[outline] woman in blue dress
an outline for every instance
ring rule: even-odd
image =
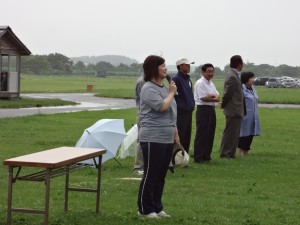
[[[246,109],[246,114],[243,118],[242,125],[241,123],[240,135],[238,145],[238,153],[241,155],[247,155],[250,149],[250,147],[252,143],[253,137],[256,136],[260,135],[260,124],[258,114],[258,96],[255,89],[253,85],[254,81],[254,74],[251,72],[243,72],[241,75],[241,79],[244,98],[245,105]]]

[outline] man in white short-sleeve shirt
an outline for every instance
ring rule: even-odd
[[[196,117],[196,133],[194,141],[194,161],[197,163],[209,162],[211,159],[211,154],[213,146],[214,138],[216,123],[215,104],[219,101],[219,93],[216,88],[212,81],[213,76],[214,72],[214,68],[212,64],[204,64],[201,69],[202,69],[202,77],[195,83],[194,90],[194,96],[195,102],[197,106]]]

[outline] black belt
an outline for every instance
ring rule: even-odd
[[[197,105],[197,108],[215,108],[215,106],[207,105]]]

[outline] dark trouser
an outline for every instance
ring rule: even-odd
[[[253,139],[253,135],[249,135],[251,136],[239,137],[238,146],[241,149],[247,151],[251,150],[250,149],[251,144]]]
[[[240,129],[242,118],[234,117],[226,117],[226,125],[223,133],[220,151],[220,156],[223,157],[228,157],[233,158],[235,155],[236,149],[238,144]]]
[[[208,161],[211,160],[211,154],[213,146],[215,132],[216,122],[216,115],[215,110],[213,106],[203,105],[199,105],[198,107],[197,105],[196,120],[196,133],[194,143],[194,160],[198,162]]]
[[[140,186],[138,196],[138,209],[141,214],[147,214],[155,212],[158,213],[163,210],[163,206],[161,200],[165,183],[165,179],[171,159],[173,150],[173,144],[167,144],[148,142],[140,142],[142,149],[144,160],[144,174]]]
[[[177,125],[178,133],[180,140],[181,145],[182,145],[186,152],[189,152],[190,142],[191,138],[192,124],[192,111],[182,111],[178,110],[177,113]]]

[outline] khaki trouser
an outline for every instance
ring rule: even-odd
[[[139,139],[139,135],[137,139],[136,152],[135,161],[134,165],[133,170],[139,170],[144,169],[144,162],[143,157],[142,150],[140,146]],[[137,113],[137,122],[138,132],[140,127],[140,122],[139,111]]]

